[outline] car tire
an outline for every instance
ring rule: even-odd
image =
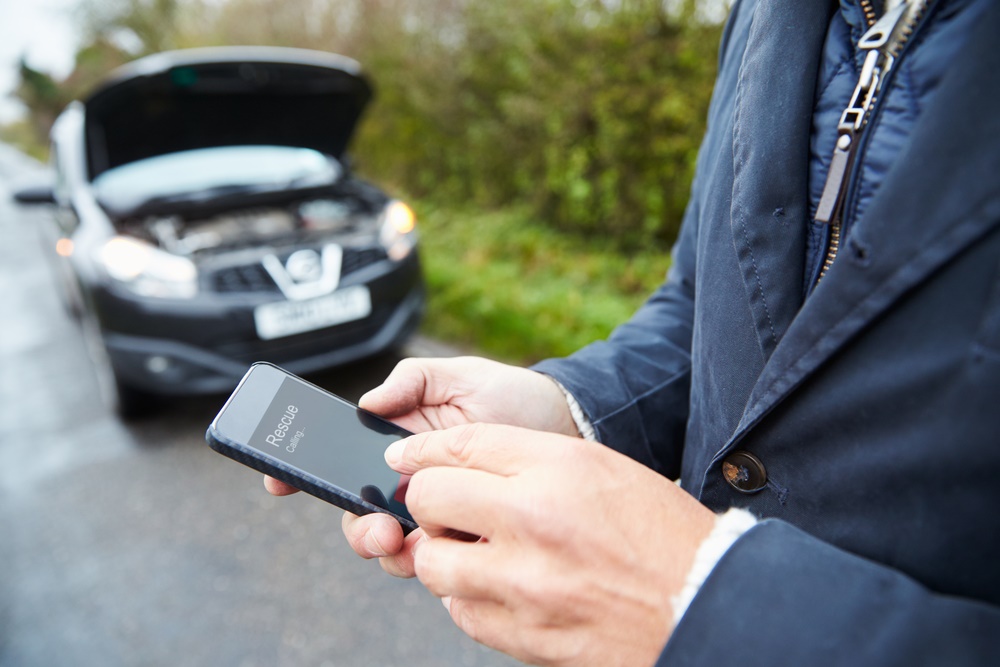
[[[159,402],[158,397],[148,392],[130,386],[121,381],[119,377],[113,376],[113,395],[108,398],[109,407],[121,418],[126,421],[133,420],[152,415],[156,410]]]
[[[115,370],[108,355],[100,328],[93,313],[85,309],[82,314],[81,325],[84,337],[95,371],[99,392],[106,407],[126,422],[151,415],[158,409],[159,397],[149,392],[133,387],[123,380]]]

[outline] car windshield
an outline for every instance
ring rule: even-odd
[[[324,186],[336,182],[343,171],[337,161],[315,150],[276,146],[237,146],[202,149],[167,154],[127,164],[105,172],[93,181],[96,196],[105,207],[118,212],[134,210],[155,201],[203,200],[217,196]]]

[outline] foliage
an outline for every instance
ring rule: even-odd
[[[183,0],[80,0],[78,12],[89,42],[109,41],[127,34],[131,39],[136,51],[133,55],[143,55],[178,48],[179,25]]]
[[[358,150],[369,170],[404,184],[409,191],[441,201],[459,200],[488,208],[524,202],[541,218],[557,228],[612,240],[620,246],[668,245],[675,236],[687,196],[710,93],[718,29],[663,13],[658,2],[634,2],[613,11],[603,2],[532,1],[515,3],[470,3],[464,15],[462,39],[455,44],[404,32],[398,41],[406,47],[377,52],[364,60],[379,83],[382,94],[363,132]]]
[[[37,139],[37,130],[32,127],[30,120],[26,118],[0,126],[0,142],[14,146],[24,153],[33,157],[40,162],[45,162],[48,158],[48,146]]]
[[[29,111],[27,122],[36,137],[42,138],[42,142],[32,142],[24,138],[20,143],[47,145],[45,139],[58,113],[71,99],[49,75],[33,69],[22,59],[19,65],[20,82],[16,90],[16,95]],[[10,136],[25,135],[23,127],[5,128],[4,134]]]
[[[623,253],[608,248],[606,244],[554,231],[520,206],[493,213],[426,206],[419,207],[422,252],[430,297],[424,332],[439,338],[471,344],[492,356],[518,362],[531,362],[551,356],[563,356],[595,340],[605,338],[616,325],[624,321],[662,280],[669,265],[669,256],[655,249]]]
[[[8,140],[23,148],[37,157],[43,157],[47,151],[48,135],[57,116],[72,100],[80,98],[111,70],[129,60],[130,56],[103,38],[96,38],[77,51],[74,70],[64,81],[56,81],[48,74],[33,69],[22,60],[19,67],[20,80],[15,94],[29,111],[26,123],[14,123],[0,129],[0,133]]]

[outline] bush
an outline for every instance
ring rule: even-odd
[[[440,201],[454,200],[490,207],[527,203],[538,217],[560,230],[613,240],[618,247],[667,246],[674,240],[687,198],[711,90],[719,27],[665,14],[660,2],[634,2],[612,10],[603,2],[537,1],[469,4],[463,16],[461,37],[454,44],[417,32],[398,34],[393,48],[379,48],[362,58],[379,84],[380,96],[365,125],[357,150],[369,172],[402,185],[408,192]]]

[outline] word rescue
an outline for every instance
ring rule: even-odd
[[[299,410],[295,405],[289,405],[282,416],[274,431],[266,436],[265,441],[277,447],[281,447],[289,432]],[[301,431],[297,431],[291,438],[286,450],[293,453],[299,441],[305,433]]]

